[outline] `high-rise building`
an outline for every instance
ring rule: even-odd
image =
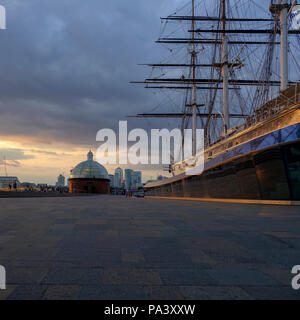
[[[121,188],[123,183],[123,170],[121,168],[117,168],[115,171],[114,182],[114,186],[117,188]]]
[[[65,177],[61,174],[60,174],[57,179],[56,186],[59,187],[64,187],[65,185]]]
[[[140,187],[142,184],[142,175],[141,171],[133,171],[132,176],[132,186],[135,188]]]
[[[142,175],[141,171],[134,171],[130,169],[126,169],[125,172],[125,185],[126,189],[133,189],[142,186]]]
[[[126,169],[125,172],[125,185],[126,189],[131,189],[132,187],[132,182],[133,170],[129,169]]]

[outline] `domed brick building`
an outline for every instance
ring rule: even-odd
[[[110,194],[110,182],[107,170],[99,163],[93,160],[93,153],[90,151],[87,156],[87,160],[80,163],[70,172],[69,187],[69,193],[82,193],[105,194]]]

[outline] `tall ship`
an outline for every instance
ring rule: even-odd
[[[246,1],[230,0],[192,0],[174,13],[162,19],[161,34],[157,42],[168,50],[170,58],[159,63],[146,65],[152,68],[152,76],[145,80],[133,82],[144,84],[145,88],[173,95],[170,101],[183,102],[179,109],[168,113],[143,113],[135,116],[146,118],[172,118],[180,121],[179,126],[183,131],[189,127],[192,131],[192,157],[178,162],[174,160],[167,169],[173,175],[169,178],[145,184],[145,196],[212,199],[280,200],[299,201],[300,197],[300,7],[297,1],[277,0]],[[197,128],[204,129],[205,149],[199,152],[197,148]],[[200,174],[186,174],[187,170],[198,165],[197,159],[201,156],[204,160]]]

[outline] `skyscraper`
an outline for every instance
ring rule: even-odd
[[[115,171],[114,181],[114,185],[116,188],[120,188],[122,187],[123,177],[123,170],[121,168],[117,168]]]
[[[134,171],[130,169],[126,169],[125,172],[125,183],[126,189],[133,189],[142,186],[142,173],[139,171]]]
[[[133,170],[129,169],[126,169],[125,172],[125,185],[126,189],[131,189],[132,187],[132,182]]]
[[[142,175],[141,171],[133,171],[132,176],[132,186],[136,188],[142,185]]]

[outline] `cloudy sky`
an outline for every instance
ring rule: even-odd
[[[119,120],[127,120],[126,115],[144,111],[151,107],[151,97],[143,88],[128,84],[130,80],[139,80],[145,78],[147,70],[137,67],[137,63],[156,62],[160,54],[154,43],[160,28],[160,16],[172,12],[181,1],[172,0],[113,0],[109,1],[99,0],[2,0],[0,4],[6,7],[7,21],[7,30],[0,30],[0,82],[0,175],[4,175],[3,157],[6,158],[8,175],[17,175],[21,181],[28,181],[54,183],[58,174],[63,173],[68,174],[71,167],[85,159],[89,147],[96,151],[97,145],[95,138],[97,131],[102,128],[116,128]],[[128,126],[143,127],[134,118]],[[157,174],[152,172],[149,176]]]
[[[90,148],[95,152],[99,145],[96,141],[96,133],[103,128],[118,129],[118,120],[128,120],[128,128],[160,128],[168,126],[172,120],[151,120],[127,118],[127,115],[153,111],[160,112],[158,97],[141,86],[129,84],[130,80],[142,80],[148,76],[151,70],[136,65],[140,63],[159,63],[163,56],[170,54],[166,49],[155,44],[161,29],[160,17],[173,13],[186,5],[190,6],[191,0],[84,0],[0,0],[0,4],[6,8],[7,30],[0,30],[0,111],[0,175],[5,175],[4,160],[8,175],[16,175],[22,181],[54,184],[60,172],[68,176],[70,169],[85,158]],[[253,1],[257,3],[253,9],[268,13],[269,0]],[[160,168],[151,168],[143,174],[145,178],[156,178]],[[247,7],[249,0],[235,1]],[[110,173],[115,167],[108,167]],[[213,3],[207,0],[208,6]]]

